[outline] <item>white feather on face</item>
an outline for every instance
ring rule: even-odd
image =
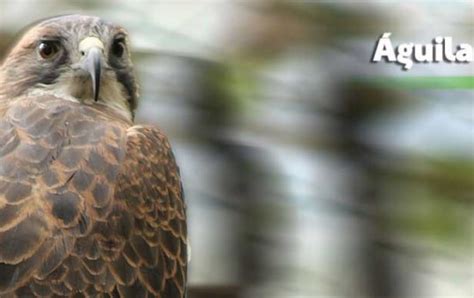
[[[132,114],[127,102],[127,93],[123,85],[119,83],[114,72],[110,70],[103,72],[101,79],[101,86],[99,96],[99,100],[95,103],[91,83],[91,78],[81,70],[70,70],[64,73],[52,84],[38,84],[28,92],[28,96],[50,95],[70,101],[83,103],[88,105],[99,104],[105,105],[115,110],[128,119],[132,121]]]

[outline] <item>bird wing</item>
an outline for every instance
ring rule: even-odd
[[[32,99],[21,99],[5,108],[0,107],[0,295],[14,293],[19,296],[71,295],[81,291],[89,296],[117,292],[127,297],[144,297],[148,294],[164,297],[183,297],[186,274],[186,234],[185,211],[179,174],[168,141],[159,131],[149,128],[135,128],[93,108],[52,97],[45,96]]]
[[[24,286],[22,294],[30,296],[28,289],[39,295],[46,295],[48,291],[59,294],[64,294],[77,288],[76,270],[70,270],[81,256],[81,247],[85,239],[92,239],[98,222],[106,221],[113,208],[113,199],[112,190],[125,154],[124,146],[125,138],[121,124],[110,122],[106,115],[84,105],[49,96],[42,96],[34,98],[21,98],[0,107],[0,293],[10,293]]]
[[[154,296],[171,298],[184,297],[187,271],[187,233],[185,207],[179,171],[168,140],[160,131],[151,127],[134,126],[127,130],[127,143],[126,156],[115,190],[117,202],[125,205],[126,210],[134,216],[134,225],[124,246],[122,252],[123,259],[118,266],[111,268],[112,273],[120,282],[118,287],[119,293],[126,297],[142,297],[143,291],[147,291]],[[134,273],[138,277],[134,282]]]

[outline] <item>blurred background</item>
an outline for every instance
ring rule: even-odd
[[[455,45],[462,43],[474,44],[474,5],[472,1],[229,1],[157,1],[53,1],[18,1],[0,0],[0,56],[4,54],[22,28],[35,20],[59,14],[82,13],[97,15],[125,26],[130,32],[136,69],[141,83],[141,99],[136,122],[159,125],[169,136],[181,168],[188,207],[192,254],[189,298],[218,297],[474,297],[474,64],[438,63],[416,63],[410,71],[402,71],[399,64],[369,63],[376,43],[383,32],[392,32],[391,43],[429,43],[436,36],[452,36]]]

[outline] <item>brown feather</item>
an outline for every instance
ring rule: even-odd
[[[185,207],[179,173],[169,142],[159,130],[149,127],[131,127],[131,123],[105,107],[88,106],[53,97],[21,98],[8,104],[0,103],[0,248],[0,295],[58,296],[94,296],[101,293],[126,297],[157,297],[180,298],[185,296],[187,247]]]

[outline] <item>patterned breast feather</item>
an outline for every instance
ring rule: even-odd
[[[187,237],[185,207],[178,168],[166,137],[156,128],[133,126],[109,110],[44,96],[32,99],[21,98],[6,106],[0,106],[0,297],[57,296],[88,296],[153,297],[172,298],[185,296],[187,261]]]

